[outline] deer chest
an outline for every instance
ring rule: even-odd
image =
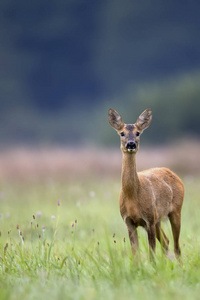
[[[150,223],[153,216],[154,215],[152,206],[148,208],[144,207],[146,208],[141,207],[136,201],[130,200],[122,201],[121,199],[120,204],[120,212],[122,217],[125,222],[126,218],[130,218],[135,225],[136,226],[140,226],[145,227]]]

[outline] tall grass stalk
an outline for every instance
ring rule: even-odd
[[[2,202],[1,210],[5,216],[8,209],[10,214],[10,219],[2,218],[0,224],[0,299],[13,300],[24,299],[28,300],[45,298],[52,299],[123,299],[127,297],[131,299],[187,299],[198,299],[200,291],[200,254],[199,198],[200,190],[198,177],[192,181],[185,181],[186,193],[182,217],[182,228],[180,240],[182,251],[182,265],[176,260],[169,260],[161,251],[161,247],[157,241],[155,263],[149,261],[147,237],[144,230],[139,229],[139,254],[133,258],[126,228],[119,214],[117,195],[115,187],[119,188],[116,182],[109,181],[104,183],[104,190],[98,180],[92,183],[92,187],[95,192],[95,197],[88,197],[92,181],[79,184],[79,189],[74,190],[71,184],[64,186],[60,183],[54,183],[54,189],[47,189],[38,185],[31,186],[13,186],[13,192],[8,185],[1,186],[7,197],[7,202]],[[173,252],[173,247],[171,229],[168,224],[164,224],[164,229],[170,240],[170,251]],[[55,200],[62,195],[62,208],[58,205],[55,219],[51,219],[52,212],[56,211]],[[41,210],[41,216],[30,220],[33,211]],[[70,220],[78,220],[72,225]],[[19,224],[17,229],[15,224]]]

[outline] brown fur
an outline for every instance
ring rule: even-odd
[[[151,110],[149,108],[141,114],[132,128],[123,123],[121,116],[117,112],[110,108],[109,113],[109,121],[112,127],[116,129],[120,136],[123,131],[123,136],[121,136],[121,148],[123,156],[122,173],[122,186],[120,194],[120,211],[123,219],[127,226],[132,249],[132,252],[135,253],[138,247],[137,227],[140,226],[144,227],[147,232],[151,255],[155,251],[156,243],[156,238],[160,241],[163,248],[166,253],[168,252],[168,247],[169,241],[163,230],[161,228],[161,221],[164,219],[169,218],[172,229],[174,241],[174,250],[176,255],[180,256],[181,253],[179,243],[179,239],[181,223],[181,211],[184,194],[184,187],[180,178],[170,170],[166,168],[154,168],[141,172],[136,172],[136,154],[139,148],[140,135],[139,137],[137,133],[141,134],[150,124],[152,116]],[[135,143],[136,148],[131,152],[128,146],[130,140]]]

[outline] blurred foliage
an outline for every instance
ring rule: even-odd
[[[148,129],[145,139],[150,142],[156,142],[160,143],[174,141],[176,139],[199,138],[200,134],[200,73],[198,72],[191,74],[187,74],[180,76],[170,78],[164,81],[161,80],[157,82],[144,84],[135,89],[130,88],[125,94],[114,101],[113,108],[119,109],[125,123],[134,123],[141,112],[147,108],[151,108],[153,112],[153,118],[150,129]],[[107,136],[107,142],[110,138],[110,130]]]
[[[111,0],[93,1],[79,0],[75,1],[51,0],[28,2],[24,0],[2,0],[0,4],[0,115],[0,134],[1,144],[10,143],[53,143],[74,144],[87,143],[111,144],[116,140],[107,125],[107,110],[111,105],[122,113],[125,121],[134,122],[138,114],[148,106],[152,107],[154,118],[147,139],[151,142],[162,142],[172,137],[185,136],[185,134],[199,135],[199,106],[198,102],[199,90],[200,51],[199,34],[200,27],[199,10],[199,3],[195,1],[152,1]]]
[[[88,145],[92,144],[101,145],[119,145],[119,141],[108,122],[107,113],[110,107],[116,109],[122,116],[125,123],[135,123],[140,113],[147,108],[151,108],[153,112],[153,119],[150,128],[145,131],[145,137],[144,142],[155,143],[160,143],[173,142],[177,139],[200,138],[200,83],[200,73],[194,73],[170,78],[167,80],[143,84],[136,87],[131,86],[119,96],[108,99],[102,99],[102,103],[89,109],[76,100],[69,110],[63,107],[62,112],[52,113],[44,116],[42,112],[33,109],[31,110],[26,107],[17,107],[9,112],[9,119],[6,115],[2,115],[1,120],[7,131],[1,130],[0,135],[2,141],[10,142],[10,137],[12,142],[16,143],[25,142],[29,144],[40,143],[45,144],[54,143],[73,146]]]

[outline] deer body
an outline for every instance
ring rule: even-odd
[[[150,253],[155,252],[156,238],[160,241],[165,252],[167,253],[169,241],[161,227],[161,221],[167,218],[170,220],[174,239],[174,250],[176,255],[180,256],[179,238],[181,222],[181,211],[184,194],[184,189],[182,181],[177,175],[167,168],[154,168],[141,172],[137,172],[136,167],[136,154],[139,147],[139,137],[143,130],[149,126],[151,121],[151,110],[148,109],[141,114],[135,124],[124,124],[120,115],[115,111],[111,109],[109,111],[109,121],[112,127],[114,127],[121,136],[121,148],[123,156],[122,171],[122,185],[119,202],[120,204],[120,212],[123,219],[127,226],[133,254],[137,251],[138,245],[137,227],[140,226],[144,227],[147,232],[150,249]]]

